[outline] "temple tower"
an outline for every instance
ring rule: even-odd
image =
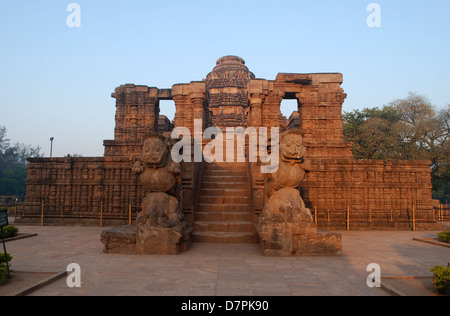
[[[245,61],[241,58],[236,56],[224,56],[217,61],[216,66],[211,73],[207,74],[206,85],[209,109],[212,113],[212,124],[220,128],[229,127],[247,126],[248,101],[247,92],[247,83],[256,76],[245,66]]]

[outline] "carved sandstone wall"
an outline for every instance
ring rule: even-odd
[[[292,116],[287,128],[298,128],[304,133],[304,142],[308,149],[306,156],[310,163],[310,172],[302,185],[302,195],[309,209],[334,212],[341,212],[349,208],[353,211],[367,213],[371,210],[403,210],[412,209],[413,205],[424,210],[432,210],[431,181],[431,161],[388,161],[354,160],[351,150],[352,144],[344,140],[342,118],[342,105],[346,97],[341,87],[343,79],[342,74],[279,74],[275,81],[261,80],[250,80],[248,87],[250,108],[248,121],[251,126],[278,127],[273,123],[279,121],[280,114],[279,107],[283,99],[297,99],[299,112]],[[255,213],[259,215],[264,205],[263,191],[265,175],[260,173],[260,165],[254,162],[251,166],[253,197]],[[341,222],[339,228],[345,228],[345,222]]]
[[[120,157],[127,156],[135,156],[139,155],[140,149],[140,143],[143,135],[149,132],[158,132],[159,128],[159,100],[169,100],[172,98],[170,89],[160,89],[152,87],[142,86],[137,86],[133,84],[126,84],[115,89],[111,96],[116,99],[116,106],[114,140],[104,140],[105,152],[105,157],[112,156]]]
[[[87,223],[98,224],[98,219],[103,208],[104,225],[119,225],[128,222],[128,215],[130,204],[132,207],[133,219],[140,208],[145,192],[141,185],[137,176],[131,172],[132,162],[129,157],[106,157],[88,158],[78,157],[74,158],[67,157],[50,159],[42,158],[35,158],[29,159],[30,163],[28,170],[25,217],[33,215],[36,224],[41,213],[42,202],[44,202],[45,216],[57,219],[54,223]],[[199,168],[198,164],[190,163],[182,163],[183,212],[192,223],[193,217],[195,180],[194,174],[198,174]]]

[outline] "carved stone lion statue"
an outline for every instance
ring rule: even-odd
[[[181,166],[172,160],[169,148],[171,142],[170,138],[156,133],[148,133],[143,138],[140,159],[136,159],[132,167],[132,171],[139,175],[139,179],[146,191],[147,191],[142,203],[142,208],[133,225],[129,225],[108,230],[102,233],[101,239],[105,246],[105,252],[110,253],[156,254],[177,254],[185,251],[189,248],[192,228],[185,219],[182,208],[181,191]]]
[[[132,168],[132,172],[139,174],[140,180],[141,183],[148,192],[164,192],[174,196],[177,186],[181,184],[181,167],[179,163],[173,162],[169,149],[170,142],[170,138],[156,133],[148,133],[143,137],[140,161],[138,158]]]
[[[173,162],[169,148],[170,142],[170,138],[164,136],[156,133],[148,133],[143,138],[141,156],[133,165],[132,171],[139,174],[140,182],[148,192],[142,203],[142,210],[139,214],[135,224],[137,227],[142,226],[165,227],[167,228],[177,226],[182,222],[184,217],[182,211],[181,202],[181,168],[180,164]]]
[[[308,164],[303,160],[306,153],[306,148],[303,143],[303,139],[300,130],[289,130],[280,135],[280,152],[279,167],[277,171],[268,175],[265,182],[265,206],[262,216],[263,221],[267,220],[277,222],[291,222],[304,221],[311,222],[313,219],[310,210],[306,208],[305,204],[300,195],[299,186],[304,179],[308,170]]]

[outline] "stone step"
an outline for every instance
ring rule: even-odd
[[[253,232],[252,213],[252,207],[250,197],[250,185],[247,173],[247,167],[246,163],[231,163],[224,162],[220,163],[205,163],[202,173],[201,186],[194,225],[194,232],[193,241],[215,243],[242,243],[257,242]]]
[[[203,176],[202,178],[202,182],[218,182],[216,183],[231,182],[246,183],[249,181],[248,180],[247,176],[234,176],[225,175],[221,176]]]
[[[214,243],[257,243],[257,238],[255,234],[246,232],[195,232],[194,230],[193,237],[193,242]]]
[[[247,170],[247,166],[246,163],[231,163],[223,162],[221,163],[204,163],[204,170]]]
[[[214,188],[202,188],[200,191],[200,196],[228,196],[232,197],[237,196],[248,196],[249,192],[250,191],[246,188],[241,189],[239,188],[218,189]]]
[[[213,169],[209,170],[203,170],[203,172],[202,176],[205,177],[213,177],[232,176],[247,176],[247,171],[245,170],[241,170],[233,169],[229,170],[221,169]]]
[[[249,189],[249,183],[245,182],[218,182],[212,181],[214,182],[202,182],[201,187],[201,188],[220,189]]]
[[[198,212],[213,212],[211,213],[224,212],[226,213],[231,212],[242,212],[247,213],[252,211],[252,207],[250,203],[244,204],[205,204],[199,203],[198,206]]]
[[[251,221],[252,219],[252,213],[250,212],[197,212],[196,215],[196,220],[201,221]]]
[[[249,221],[232,221],[226,220],[228,221],[198,221],[194,222],[194,231],[199,232],[252,232],[253,228],[253,223]]]
[[[222,204],[229,204],[234,205],[245,204],[249,204],[250,200],[248,196],[228,196],[224,195],[226,196],[200,196],[199,199],[199,203],[202,204],[209,204],[213,205]]]

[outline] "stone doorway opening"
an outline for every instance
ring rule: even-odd
[[[299,123],[298,120],[299,115],[298,112],[298,100],[294,97],[295,98],[283,99],[280,105],[280,109],[282,117],[284,117],[284,124],[287,129],[298,128]]]
[[[159,100],[159,110],[160,108],[158,123],[158,132],[162,133],[164,132],[171,131],[174,127],[174,121],[176,109],[175,103],[173,100],[169,100],[163,99],[165,100]]]
[[[159,100],[160,113],[158,114],[161,116],[165,116],[172,122],[174,119],[176,110],[175,103],[173,100]]]
[[[280,109],[283,116],[284,116],[287,118],[289,118],[292,114],[294,112],[298,111],[298,103],[297,99],[283,99],[281,103]]]

